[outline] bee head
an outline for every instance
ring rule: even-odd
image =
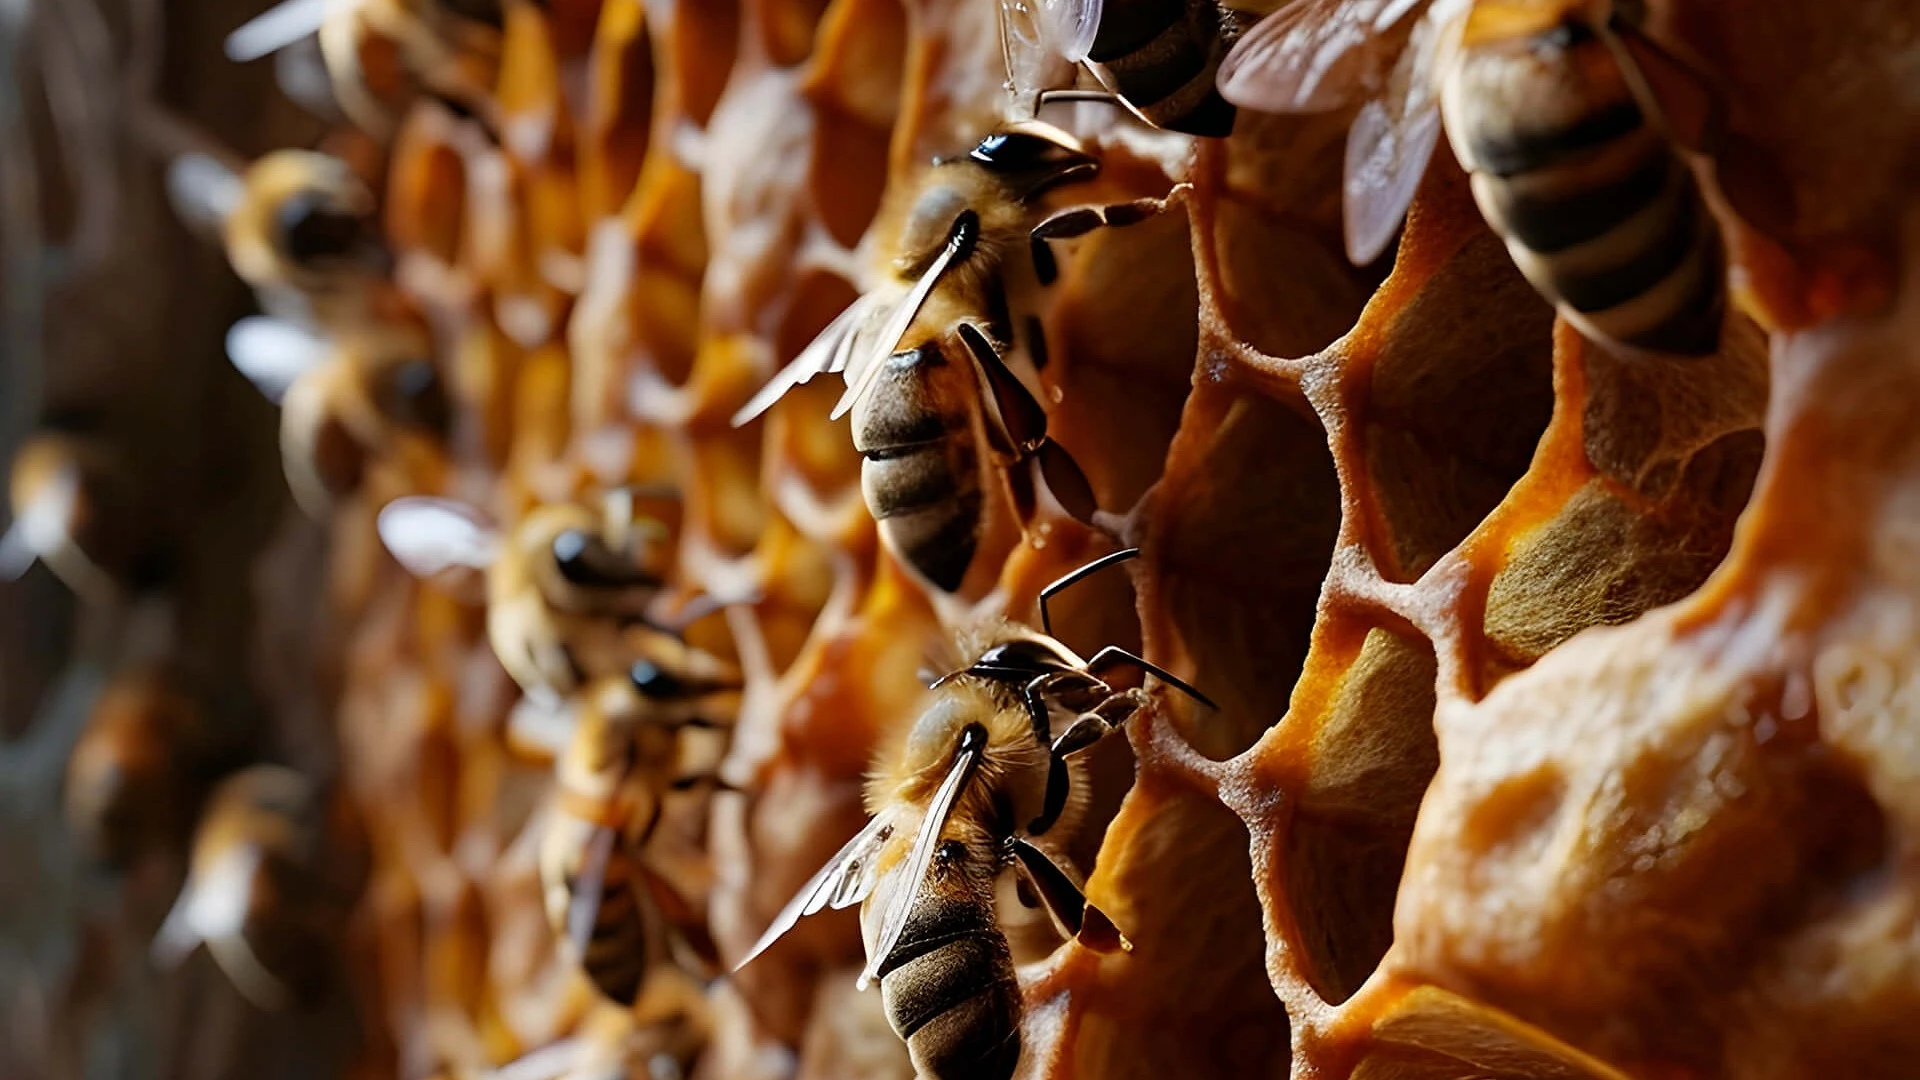
[[[954,183],[941,183],[927,187],[913,203],[901,233],[896,266],[905,277],[914,277],[925,271],[954,235],[956,229],[966,227],[962,224],[969,218],[975,223],[971,227],[977,232],[978,215],[967,192]]]
[[[407,356],[386,369],[374,389],[376,404],[382,414],[397,423],[439,437],[447,435],[451,426],[451,407],[444,385],[432,360],[422,356]]]
[[[1031,121],[998,129],[981,140],[968,155],[968,160],[984,168],[1007,185],[1018,199],[1025,200],[1059,184],[1090,178],[1099,171],[1099,161],[1087,152],[1071,135],[1051,125]]]
[[[633,588],[658,588],[663,582],[626,552],[617,551],[599,531],[576,527],[559,530],[550,542],[552,561],[561,581],[581,590],[619,590]]]
[[[635,662],[629,669],[629,679],[637,693],[644,699],[654,702],[667,702],[683,700],[697,691],[690,687],[688,683],[651,660],[642,659]]]
[[[294,191],[273,209],[274,229],[282,251],[293,265],[306,270],[324,268],[328,263],[357,259],[367,253],[372,244],[369,225],[362,213],[344,204],[337,193],[323,188],[312,187]]]

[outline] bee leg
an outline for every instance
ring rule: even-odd
[[[749,606],[761,601],[764,597],[757,593],[749,593],[736,597],[724,598],[702,593],[691,598],[669,619],[662,620],[666,628],[677,636],[683,634],[686,629],[707,616],[734,606]]]
[[[1059,672],[1049,672],[1030,679],[1021,690],[1034,734],[1041,745],[1047,745],[1051,738],[1051,722],[1044,694],[1045,687]]]
[[[1061,929],[1069,936],[1096,952],[1131,951],[1132,944],[1097,907],[1087,902],[1083,891],[1068,873],[1045,852],[1023,837],[1015,836],[1006,841],[1009,858],[1024,876]]]
[[[956,332],[975,360],[975,370],[993,406],[993,433],[1016,459],[1029,457],[1047,441],[1047,414],[1033,395],[1006,365],[998,347],[981,327],[970,321],[959,323]]]
[[[1042,220],[1029,232],[1030,241],[1048,241],[1080,237],[1100,228],[1119,228],[1136,224],[1158,215],[1183,200],[1193,187],[1188,182],[1174,185],[1167,196],[1159,198],[1142,198],[1114,204],[1076,206],[1059,211]]]
[[[1057,443],[1050,439],[1038,449],[1033,459],[1034,468],[1040,480],[1064,510],[1077,521],[1091,526],[1099,507],[1090,482],[1073,457]]]
[[[1101,667],[1128,666],[1153,675],[1210,708],[1217,709],[1217,705],[1198,690],[1164,669],[1118,646],[1108,646],[1098,651],[1085,668],[1090,673]]]
[[[1039,94],[1038,101],[1040,107],[1056,103],[1066,103],[1089,102],[1105,104],[1125,108],[1118,96],[1108,91],[1085,89],[1056,89],[1043,91]]]
[[[1058,280],[1059,272],[1058,262],[1047,239],[1036,235],[1029,235],[1030,251],[1038,283],[1043,287],[1049,287]]]
[[[1086,714],[1075,720],[1061,736],[1051,743],[1050,752],[1057,761],[1091,746],[1115,730],[1116,726],[1098,715]]]

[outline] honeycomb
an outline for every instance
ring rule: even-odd
[[[1904,268],[1920,241],[1912,200],[1920,20],[1900,1],[1656,4],[1666,35],[1695,54],[1791,197],[1792,220],[1763,236],[1720,206],[1739,302],[1715,357],[1688,361],[1614,355],[1574,333],[1519,275],[1444,148],[1424,179],[1391,267],[1353,268],[1341,254],[1340,175],[1349,112],[1296,118],[1246,113],[1224,141],[1163,134],[1093,102],[1059,107],[1103,168],[1049,203],[1127,201],[1193,185],[1168,214],[1061,246],[1061,279],[1037,301],[1046,354],[1035,358],[1054,437],[1084,468],[1101,509],[1088,526],[1045,501],[1024,529],[1006,492],[993,496],[975,567],[957,596],[931,593],[878,542],[833,379],[816,380],[741,429],[729,417],[882,272],[885,215],[933,156],[963,152],[1002,119],[1007,102],[995,4],[987,0],[506,0],[491,124],[424,97],[411,103],[377,164],[396,281],[430,327],[456,413],[439,490],[507,520],[625,483],[676,488],[675,586],[741,602],[696,625],[691,638],[738,663],[746,681],[719,791],[688,798],[670,837],[723,960],[741,957],[799,886],[867,820],[861,782],[921,707],[920,666],[983,617],[1034,621],[1040,588],[1095,556],[1133,545],[1143,556],[1060,597],[1055,631],[1081,653],[1120,643],[1204,689],[1215,709],[1167,692],[1093,756],[1087,892],[1134,944],[1109,954],[1010,925],[1027,1007],[1021,1077],[1280,1076],[1326,1080],[1905,1077],[1920,1069],[1920,886],[1906,829],[1920,827],[1920,729],[1908,698],[1920,612],[1920,444],[1913,439],[1920,295]],[[367,1075],[691,1075],[742,1079],[912,1076],[875,993],[853,987],[863,956],[855,912],[810,917],[751,967],[706,982],[704,1007],[670,1021],[601,1001],[556,942],[544,912],[536,849],[556,806],[551,739],[523,724],[472,597],[410,577],[380,547],[373,515],[422,473],[379,469],[332,516],[327,617],[337,636],[340,790],[366,840],[366,879],[348,944]]]

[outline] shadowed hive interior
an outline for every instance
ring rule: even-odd
[[[338,793],[366,840],[366,880],[350,935],[369,1075],[478,1076],[566,1047],[568,1075],[742,1078],[912,1076],[877,994],[852,988],[865,958],[854,912],[809,917],[744,971],[699,982],[701,1007],[665,1017],[601,1000],[545,920],[539,839],[569,804],[551,781],[555,741],[530,730],[470,590],[413,579],[379,545],[374,513],[394,496],[431,491],[471,502],[502,522],[628,483],[679,491],[668,518],[674,588],[739,602],[690,624],[686,638],[739,667],[738,719],[716,786],[670,797],[660,843],[725,968],[867,817],[860,786],[877,753],[895,753],[926,698],[916,670],[983,617],[1032,621],[1045,583],[1123,545],[1142,557],[1057,599],[1053,632],[1084,656],[1109,643],[1138,649],[1212,698],[1210,708],[1157,684],[1149,708],[1088,759],[1090,829],[1070,854],[1131,952],[1009,924],[1023,1000],[1020,1077],[1647,1078],[1904,1077],[1920,1058],[1912,837],[1920,745],[1906,689],[1914,651],[1919,297],[1906,268],[1920,243],[1910,184],[1919,111],[1900,60],[1920,29],[1894,0],[1850,7],[1673,0],[1661,22],[1733,100],[1732,123],[1783,171],[1799,214],[1790,230],[1762,238],[1723,207],[1738,296],[1716,355],[1688,360],[1614,354],[1555,317],[1476,209],[1467,176],[1441,143],[1390,263],[1355,269],[1341,250],[1341,168],[1350,113],[1243,117],[1227,140],[1187,140],[1093,102],[1051,106],[1103,163],[1099,178],[1048,195],[1047,208],[1180,194],[1163,216],[1058,244],[1058,282],[1012,297],[1052,437],[1081,464],[1100,510],[1087,525],[1043,498],[1022,530],[1020,492],[994,484],[973,564],[956,596],[936,592],[895,562],[868,513],[837,379],[815,381],[740,428],[733,413],[891,267],[892,212],[935,156],[963,153],[1004,117],[1003,61],[992,0],[506,0],[492,114],[414,99],[376,166],[395,281],[428,329],[455,411],[443,454],[378,466],[332,513],[327,619],[338,630]]]

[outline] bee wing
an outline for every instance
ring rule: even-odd
[[[293,384],[301,376],[324,363],[333,350],[327,341],[289,321],[268,316],[246,316],[229,327],[225,342],[229,359],[264,395],[276,403],[282,401]]]
[[[1039,0],[1043,16],[1043,27],[1054,49],[1068,60],[1077,63],[1086,61],[1095,40],[1102,19],[1104,4],[1103,0]]]
[[[979,757],[978,750],[963,749],[956,756],[947,776],[929,803],[887,908],[866,965],[857,981],[857,988],[864,990],[877,976],[879,967],[898,945],[952,809]]]
[[[333,0],[284,0],[231,32],[225,42],[225,52],[230,60],[243,63],[261,58],[316,32],[325,20]]]
[[[150,948],[150,956],[156,965],[166,969],[176,966],[202,942],[239,934],[245,926],[248,909],[252,899],[252,882],[260,864],[260,852],[248,847],[224,857],[209,874],[193,873],[158,931]]]
[[[736,427],[742,426],[763,413],[793,388],[823,373],[838,373],[846,369],[854,340],[871,315],[871,306],[863,296],[851,304],[838,316],[791,362],[734,414],[731,423]]]
[[[1349,105],[1378,88],[1404,38],[1393,32],[1413,13],[1433,0],[1296,0],[1252,27],[1231,50],[1219,69],[1217,84],[1223,96],[1236,105],[1263,112],[1308,113],[1328,111]]]
[[[0,536],[0,581],[14,581],[26,572],[39,555],[28,538],[27,531],[22,522],[17,522]]]
[[[861,350],[852,360],[847,370],[848,388],[830,414],[830,419],[837,419],[846,414],[871,386],[932,291],[957,258],[966,240],[963,229],[953,228],[944,248],[907,294],[889,312],[873,339],[862,338],[858,344]]]
[[[81,477],[79,467],[70,461],[46,484],[37,491],[31,502],[20,508],[16,519],[0,540],[0,581],[14,580],[24,574],[42,553],[55,550],[64,542],[67,527],[80,493]]]
[[[1011,102],[1007,114],[1016,119],[1031,119],[1037,114],[1042,92],[1071,81],[1070,64],[1083,61],[1092,41],[1091,30],[1097,28],[1098,0],[1091,0],[1097,22],[1083,37],[1052,9],[1063,6],[1056,0],[999,0],[1001,44]],[[1088,0],[1071,6],[1089,7]]]
[[[1343,183],[1345,244],[1349,258],[1356,266],[1372,263],[1391,242],[1417,190],[1442,130],[1440,112],[1430,97],[1420,104],[1408,103],[1398,112],[1379,100],[1368,102],[1356,117],[1348,135]]]
[[[738,972],[789,931],[802,918],[831,906],[837,909],[862,901],[870,892],[874,881],[871,866],[881,847],[892,835],[891,818],[884,814],[874,819],[835,854],[796,894],[772,921],[761,937],[732,970]]]
[[[197,231],[213,236],[219,236],[228,217],[244,198],[245,182],[233,168],[207,153],[187,152],[172,158],[168,163],[165,176],[165,186],[170,206],[181,221]]]
[[[455,500],[423,496],[403,496],[385,505],[377,517],[377,532],[394,557],[414,575],[427,578],[453,567],[486,569],[499,553],[501,535],[471,507]]]
[[[612,859],[616,835],[616,829],[603,825],[594,830],[584,854],[581,870],[575,879],[566,919],[566,934],[579,956],[584,957],[592,937],[596,919],[603,897],[607,871]]]

